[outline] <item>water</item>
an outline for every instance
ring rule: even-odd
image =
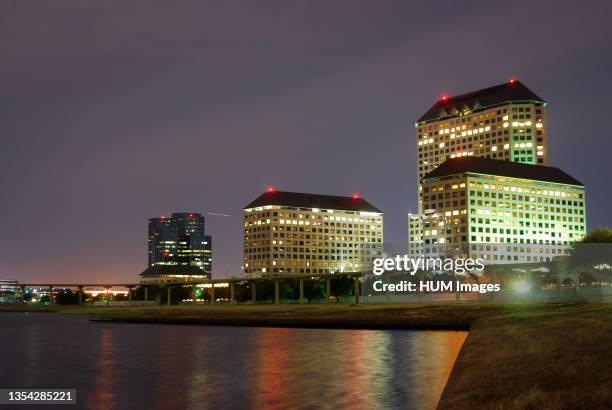
[[[385,408],[434,409],[467,332],[250,328],[94,323],[81,316],[53,314],[0,314],[0,388],[77,388],[77,408],[104,409],[135,409],[332,408]],[[76,408],[64,405],[58,408]]]

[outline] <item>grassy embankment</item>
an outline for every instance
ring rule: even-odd
[[[194,307],[68,308],[60,310],[64,313],[89,314],[93,320],[118,322],[229,325],[359,328],[442,329],[470,329],[469,334],[456,362],[439,404],[440,409],[484,408],[489,409],[523,408],[544,409],[587,409],[608,408],[612,400],[612,353],[612,305],[580,304],[537,305],[531,304],[519,305],[471,304],[459,305],[446,304],[434,305],[363,305],[359,306],[339,305],[281,305]],[[57,307],[40,308],[40,310],[53,310]]]

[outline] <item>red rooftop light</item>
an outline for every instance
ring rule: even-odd
[[[268,187],[267,185],[266,191],[269,193],[275,192],[275,190],[274,186],[270,185]]]
[[[517,80],[515,78],[511,77],[508,81],[509,84],[513,84],[516,83]]]
[[[445,94],[446,95],[442,95],[441,98],[442,101],[447,101],[449,98],[449,96]]]
[[[358,200],[356,199],[360,199],[360,197],[359,193],[353,193],[352,198],[353,199]]]

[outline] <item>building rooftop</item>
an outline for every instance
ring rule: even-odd
[[[528,164],[473,156],[468,157],[454,158],[448,159],[423,177],[423,180],[465,173],[473,173],[518,178],[582,186],[585,185],[560,169],[555,167]]]
[[[244,208],[247,209],[272,205],[287,206],[299,208],[313,208],[371,212],[382,213],[382,211],[363,199],[357,196],[350,197],[312,194],[289,192],[270,190],[262,194]]]
[[[459,114],[466,107],[471,111],[484,109],[513,101],[533,101],[541,103],[546,102],[518,80],[512,80],[505,83],[460,95],[449,97],[443,97],[439,100],[424,114],[417,121],[417,123],[442,118],[453,115]]]

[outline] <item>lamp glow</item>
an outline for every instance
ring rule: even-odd
[[[528,293],[530,290],[530,286],[528,282],[524,280],[520,280],[516,282],[515,282],[513,286],[515,291],[519,293]]]

